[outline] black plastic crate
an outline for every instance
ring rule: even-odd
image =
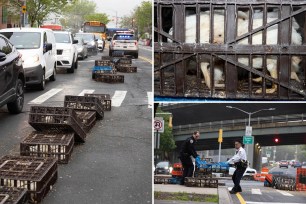
[[[85,142],[86,133],[82,127],[82,123],[77,116],[76,112],[72,108],[62,107],[52,107],[36,106],[32,106],[29,116],[29,124],[35,129],[39,131],[52,131],[63,132],[61,131],[67,132],[71,131],[75,132],[75,142],[81,142],[81,143]]]
[[[108,66],[112,67],[115,65],[109,60],[95,60],[95,66]]]
[[[123,57],[124,58],[120,58],[119,61],[120,64],[127,64],[131,65],[132,63],[132,59],[131,58]]]
[[[81,96],[76,96],[66,95],[64,101],[64,107],[71,108],[78,111],[95,111],[97,119],[103,119],[104,115],[103,108],[103,106],[99,99],[95,97]]]
[[[101,82],[110,83],[114,84],[112,83],[124,83],[124,75],[110,74],[105,74],[95,73],[95,80]]]
[[[28,203],[28,197],[27,190],[22,188],[15,188],[0,186],[0,203],[3,204],[23,204]]]
[[[185,185],[189,187],[205,187],[214,188],[218,188],[218,179],[208,178],[198,178],[186,177],[185,180]]]
[[[55,183],[57,179],[57,160],[53,158],[30,157],[20,156],[14,156],[8,155],[0,158],[0,186],[12,187],[23,188],[27,189],[30,197],[29,202],[32,203],[39,203],[44,198],[51,188]]]
[[[118,72],[130,73],[134,73],[137,72],[137,67],[135,66],[127,66],[127,64],[120,64],[116,67]]]
[[[103,106],[103,110],[106,111],[111,111],[111,99],[109,94],[85,94],[85,96],[96,97],[100,100]]]
[[[124,51],[115,51],[112,53],[112,57],[123,57],[124,55]]]
[[[96,111],[76,111],[76,112],[78,116],[82,122],[84,130],[87,132],[89,132],[95,124],[96,120]]]
[[[111,57],[109,56],[103,56],[102,55],[101,60],[111,60]]]
[[[73,150],[74,142],[74,132],[64,132],[60,133],[54,132],[40,132],[34,131],[23,140],[20,144],[20,152],[21,156],[47,157],[57,158],[58,163],[67,164],[71,156]]]

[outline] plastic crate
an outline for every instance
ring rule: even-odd
[[[202,187],[217,188],[218,186],[218,179],[208,178],[198,178],[186,177],[185,180],[185,185],[189,187]]]
[[[96,113],[96,118],[99,119],[103,119],[104,117],[103,106],[101,102],[98,98],[94,97],[84,96],[76,96],[66,95],[64,101],[64,107],[71,108],[77,111],[95,111]]]
[[[103,106],[103,110],[106,111],[111,111],[111,99],[109,94],[85,94],[85,96],[96,97],[100,100]]]
[[[120,58],[119,63],[122,64],[126,64],[131,65],[132,63],[132,59],[131,58],[123,57],[124,58]]]
[[[82,123],[78,117],[76,113],[72,108],[62,107],[52,107],[36,106],[32,106],[29,116],[29,124],[35,129],[39,131],[57,131],[58,133],[63,132],[67,132],[71,131],[75,132],[75,142],[85,142],[86,134],[82,126]]]
[[[95,124],[96,120],[96,112],[94,111],[76,111],[77,114],[80,119],[81,120],[83,125],[83,129],[87,132],[89,132]]]
[[[39,203],[44,198],[56,181],[58,176],[57,171],[57,160],[53,158],[30,157],[18,156],[14,156],[8,155],[0,159],[0,186],[23,188],[28,190],[30,203]]]
[[[124,51],[113,51],[112,53],[112,57],[123,57],[124,55]]]
[[[119,64],[116,68],[118,72],[130,73],[134,73],[137,72],[137,67],[135,66],[128,66],[125,64]]]
[[[20,152],[21,156],[25,156],[46,157],[52,157],[57,159],[58,163],[67,164],[71,156],[73,150],[74,142],[74,133],[70,132],[65,133],[47,132],[38,132],[37,131],[30,133],[20,144]]]
[[[27,190],[25,189],[20,188],[16,188],[6,187],[0,186],[0,203],[3,204],[24,204],[28,202],[28,197]]]
[[[124,83],[124,75],[110,74],[105,74],[95,73],[95,80],[101,82],[110,83],[114,84],[112,83]]]
[[[101,60],[111,60],[111,57],[109,56],[103,56],[102,55]]]

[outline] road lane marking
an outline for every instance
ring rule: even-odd
[[[95,90],[88,89],[84,89],[80,94],[77,95],[80,96],[84,96],[86,94],[92,94]]]
[[[152,108],[153,104],[153,96],[152,92],[147,92],[148,102],[148,108]]]
[[[52,89],[47,92],[41,95],[28,103],[29,104],[41,104],[46,101],[46,100],[50,98],[59,92],[63,90],[64,89]]]
[[[282,195],[289,196],[293,196],[293,195],[289,193],[284,191],[276,190],[278,192],[282,194]]]
[[[112,98],[112,106],[115,107],[120,107],[122,103],[125,98],[127,91],[115,91],[115,93],[113,97]]]
[[[240,194],[241,193],[236,193],[236,195],[241,204],[246,204],[246,202]]]
[[[252,189],[252,194],[262,195],[261,191],[259,190],[261,189]]]
[[[154,64],[153,63],[151,59],[140,56],[138,58],[150,63],[150,64]]]

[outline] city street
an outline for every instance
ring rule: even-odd
[[[44,200],[45,204],[57,203],[62,204],[70,203],[81,204],[88,203],[92,204],[131,203],[152,203],[152,197],[152,125],[152,69],[151,58],[152,52],[150,47],[145,48],[140,46],[139,59],[134,59],[133,64],[137,66],[137,73],[121,74],[125,75],[124,84],[110,84],[98,82],[91,79],[91,71],[95,59],[101,59],[101,55],[108,55],[108,48],[96,56],[91,56],[84,60],[79,60],[79,65],[74,74],[66,74],[66,70],[61,69],[57,70],[57,78],[55,82],[47,82],[45,91],[27,90],[25,94],[25,100],[23,112],[17,115],[10,115],[5,107],[0,108],[0,127],[1,133],[0,156],[19,153],[19,145],[22,139],[34,130],[28,123],[29,111],[32,104],[44,106],[63,106],[64,95],[82,95],[86,93],[110,94],[112,98],[112,110],[104,113],[104,119],[96,122],[91,132],[87,134],[86,142],[82,145],[75,146],[70,163],[58,166],[58,180]]]

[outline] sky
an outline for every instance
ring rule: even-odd
[[[91,0],[96,3],[97,7],[96,12],[106,13],[111,19],[114,18],[115,20],[116,12],[117,10],[117,17],[122,17],[126,15],[129,15],[134,9],[135,8],[141,4],[141,2],[146,1],[144,0]],[[107,27],[115,27],[115,22],[111,22],[107,24]]]

